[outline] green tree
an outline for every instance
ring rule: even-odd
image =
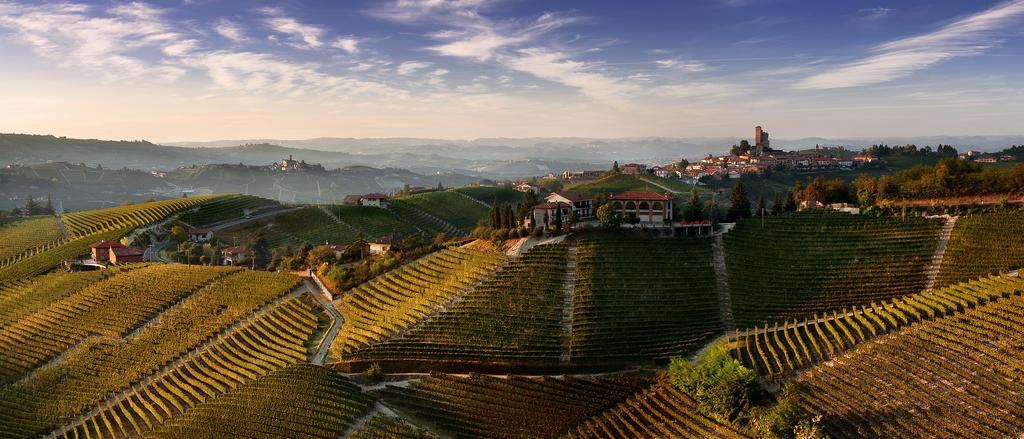
[[[552,226],[553,230],[557,231],[561,231],[563,227],[563,219],[562,217],[561,206],[556,206],[554,218],[552,222]]]
[[[877,183],[876,179],[866,174],[861,174],[858,178],[853,181],[853,189],[858,202],[863,207],[874,205],[876,199]]]
[[[687,159],[684,158],[679,161],[677,165],[679,171],[684,171],[688,167],[690,163]]]
[[[517,220],[513,211],[511,204],[504,204],[504,217],[506,221],[502,228],[510,229],[514,229],[517,225]]]
[[[346,249],[346,253],[352,257],[358,257],[359,260],[363,259],[368,251],[369,246],[365,236],[362,232],[359,232]]]
[[[786,200],[789,195],[784,192],[777,192],[773,202],[771,213],[774,215],[782,214],[785,210],[785,206]]]
[[[728,423],[747,413],[752,405],[761,395],[756,373],[729,355],[728,348],[722,343],[715,343],[694,365],[684,358],[676,357],[671,360],[668,371],[671,384],[687,392],[698,402],[698,411],[721,422]]]
[[[187,234],[184,228],[180,225],[172,226],[169,239],[173,242],[181,243],[187,240]]]
[[[269,243],[264,232],[261,230],[258,234],[253,237],[249,245],[253,253],[254,262],[261,267],[266,265],[271,259],[271,252]],[[290,251],[286,246],[286,250]]]
[[[612,169],[611,170],[613,174],[619,174],[620,172],[620,170],[619,165],[617,161],[613,161]]]
[[[695,187],[691,189],[689,202],[686,209],[685,218],[686,221],[696,221],[700,219],[701,215],[701,208],[699,198],[699,190]]]
[[[759,195],[757,204],[755,210],[755,215],[759,217],[764,216],[767,212],[765,201],[764,192],[762,191]]]
[[[28,214],[33,214],[37,212],[38,208],[38,204],[32,195],[27,195],[25,203],[24,208]]]
[[[325,245],[321,245],[313,248],[308,253],[306,257],[306,263],[309,268],[315,268],[325,264],[333,264],[335,261],[335,252]]]
[[[492,229],[500,227],[499,220],[499,214],[496,197],[492,202],[490,206],[489,215],[490,222],[489,224]]]
[[[596,214],[598,220],[601,225],[609,229],[617,229],[621,224],[621,216],[610,203],[607,203],[598,208]]]
[[[730,199],[731,204],[727,213],[727,221],[733,222],[743,218],[747,218],[751,217],[751,205],[743,185],[742,181],[738,181],[734,187]]]

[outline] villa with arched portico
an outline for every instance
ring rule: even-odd
[[[609,195],[608,201],[627,223],[662,224],[673,220],[674,199],[671,195],[658,193],[650,191],[633,191],[620,194]]]

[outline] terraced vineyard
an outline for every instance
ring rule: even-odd
[[[936,286],[945,286],[987,275],[1017,269],[1024,267],[1024,211],[988,213],[966,216],[958,218],[950,238],[937,279]]]
[[[0,224],[0,240],[3,244],[0,248],[0,266],[10,265],[18,260],[44,250],[51,248],[64,240],[63,235],[54,216],[37,216],[6,222]]]
[[[583,241],[579,244],[577,260],[578,269],[572,315],[571,356],[574,362],[599,362],[654,359],[662,359],[690,352],[712,338],[722,329],[711,254],[711,241],[703,238],[650,240],[608,237]]]
[[[66,261],[88,254],[90,245],[101,240],[118,240],[129,233],[129,229],[119,229],[66,241],[42,252],[23,258],[12,264],[0,267],[0,282],[23,279],[45,273],[59,266]]]
[[[352,434],[349,438],[356,439],[438,439],[439,437],[429,431],[417,428],[411,425],[403,419],[380,415],[376,415],[369,420],[359,429]]]
[[[121,272],[143,266],[142,264],[130,264],[112,267],[108,270],[104,270],[69,273],[54,273],[25,280],[10,281],[0,285],[0,329],[5,326],[35,312],[51,303],[76,293],[92,284]]]
[[[440,309],[469,287],[491,273],[506,258],[500,253],[454,247],[433,253],[401,268],[387,273],[350,291],[340,302],[340,311],[346,323],[331,347],[337,358],[345,358],[349,354],[373,345],[407,330],[422,319]]]
[[[431,235],[435,235],[442,232],[451,236],[463,236],[468,234],[468,230],[463,230],[411,204],[403,203],[399,200],[392,200],[389,209],[397,216],[401,218],[418,229]]]
[[[243,217],[246,212],[280,205],[275,201],[253,196],[233,194],[220,197],[202,205],[179,214],[179,218],[193,227],[204,227],[229,220]]]
[[[179,212],[198,206],[203,203],[218,199],[221,195],[209,195],[149,202],[111,208],[68,213],[61,216],[68,230],[70,237],[75,238],[103,232],[132,228],[160,221]]]
[[[792,321],[766,325],[762,328],[739,330],[733,346],[735,358],[762,374],[777,375],[807,367],[821,361],[841,355],[845,351],[861,343],[916,323],[951,315],[1018,295],[1024,288],[1024,281],[1016,277],[990,277],[929,292],[907,296],[882,303],[829,313],[800,322]]]
[[[328,243],[334,244],[347,243],[355,239],[357,232],[339,223],[317,207],[307,207],[299,210],[278,215],[271,220],[257,221],[238,227],[219,232],[215,235],[226,242],[251,242],[257,233],[263,233],[271,246],[286,245],[294,246],[306,242],[314,245]]]
[[[1024,409],[1018,396],[1024,393],[1024,382],[1021,378],[1020,365],[1024,360],[1024,296],[1016,295],[1010,298],[990,303],[966,312],[917,324],[892,335],[866,343],[850,353],[809,370],[798,379],[798,388],[807,410],[824,415],[823,423],[831,437],[1017,437],[1024,428]]]
[[[89,415],[75,422],[71,428],[64,426],[58,429],[61,437],[85,437],[90,432],[99,432],[102,437],[147,436],[151,429],[158,428],[163,431],[191,430],[197,423],[208,429],[208,415],[220,413],[222,426],[225,421],[254,424],[251,418],[223,418],[223,409],[237,403],[239,393],[245,396],[261,396],[260,401],[266,401],[266,395],[247,395],[243,389],[274,371],[305,361],[308,356],[304,346],[316,325],[316,317],[297,299],[290,299],[266,313],[242,324],[237,330],[226,332],[208,344],[180,358],[157,374],[151,375],[149,381],[130,388],[121,396],[104,401]],[[298,404],[302,395],[289,394],[284,396],[295,398],[292,403]],[[197,437],[194,431],[186,437]]]
[[[661,437],[673,437],[740,438],[746,437],[731,426],[722,424],[704,416],[698,412],[696,401],[684,392],[665,382],[658,382],[611,409],[601,412],[573,429],[566,437],[571,439],[594,438]]]
[[[563,289],[567,250],[564,244],[536,246],[477,286],[461,300],[426,322],[405,332],[401,337],[393,338],[346,356],[350,360],[409,360],[515,362],[558,362],[562,351],[562,308],[565,295]]]
[[[871,217],[841,213],[800,213],[769,217],[762,228],[760,219],[743,220],[724,236],[728,277],[735,323],[741,327],[757,326],[767,322],[810,317],[815,312],[862,305],[918,292],[925,288],[928,267],[936,250],[942,221],[919,218],[900,219]]]
[[[418,209],[442,220],[464,231],[468,231],[475,227],[478,221],[488,215],[488,208],[481,204],[456,193],[444,191],[418,194],[392,200],[393,208],[400,212],[409,212],[413,208]],[[404,213],[400,213],[403,217],[407,217]]]
[[[297,283],[294,277],[279,274],[220,268],[185,267],[178,265],[157,265],[114,276],[52,305],[35,316],[29,316],[3,329],[5,335],[20,327],[43,334],[38,340],[4,350],[18,353],[10,363],[19,366],[26,363],[40,364],[39,351],[61,354],[61,359],[21,376],[17,382],[0,388],[0,437],[21,437],[43,434],[75,420],[88,409],[126,389],[137,389],[143,411],[172,410],[162,405],[139,382],[177,360],[185,365],[182,374],[200,379],[188,381],[191,386],[209,386],[221,390],[231,382],[217,378],[198,378],[212,367],[229,377],[250,377],[273,352],[268,346],[290,344],[290,355],[294,362],[306,359],[305,343],[316,323],[309,311],[283,311],[285,315],[265,314],[265,323],[237,323],[253,312],[287,293]],[[60,311],[70,312],[72,303],[85,305],[87,311],[67,316],[64,321],[54,322],[49,317]],[[49,331],[66,330],[70,334],[82,334],[78,326],[101,335],[78,339]],[[148,312],[144,320],[132,318],[154,308],[154,304],[165,305],[158,316]],[[151,289],[160,290],[162,282],[176,286],[174,290],[149,293]],[[215,337],[233,326],[241,325],[226,337]],[[168,297],[162,303],[151,298],[161,294]],[[198,347],[212,340],[213,344],[197,352]],[[169,307],[172,297],[184,299]],[[112,291],[110,299],[103,296],[102,291]],[[217,366],[232,362],[243,366]],[[217,282],[201,287],[219,277]],[[251,348],[251,353],[239,352]]]
[[[495,201],[499,204],[508,204],[517,205],[522,199],[523,193],[508,188],[500,187],[476,186],[478,187],[465,187],[452,190],[469,196],[488,205]]]
[[[157,265],[123,273],[94,284],[70,296],[54,302],[5,326],[0,332],[0,351],[6,352],[0,359],[0,383],[8,384],[90,337],[120,338],[183,298],[229,272],[229,269],[214,267],[197,267],[193,269]]]
[[[413,235],[419,233],[419,229],[388,210],[369,206],[330,206],[329,209],[344,222],[364,233],[369,239],[397,233],[404,236]]]
[[[575,425],[627,398],[650,380],[625,377],[582,379],[568,377],[564,379],[551,378],[537,379],[511,377],[506,379],[484,376],[460,377],[436,374],[404,387],[388,386],[383,393],[383,399],[387,405],[396,407],[416,418],[437,426],[454,437],[496,437],[515,438],[556,437],[566,432]]]
[[[355,386],[339,375],[321,367],[309,365],[295,365],[283,368],[240,386],[222,395],[202,403],[185,414],[165,423],[145,437],[162,438],[213,438],[236,437],[277,439],[283,435],[293,438],[332,438],[369,407],[370,399]]]

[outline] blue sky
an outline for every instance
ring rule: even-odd
[[[451,138],[561,136],[604,137],[651,136],[740,136],[759,123],[778,137],[1021,134],[1024,0],[1003,1],[703,0],[649,1],[429,0],[241,2],[214,0],[130,2],[0,2],[0,131],[44,133],[83,137],[165,140],[207,140],[227,138],[390,137],[434,137]]]

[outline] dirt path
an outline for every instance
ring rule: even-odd
[[[725,331],[734,331],[736,327],[734,320],[732,309],[730,289],[728,283],[728,277],[722,232],[715,235],[712,247],[713,253],[713,262],[716,279],[716,290],[719,299],[720,315]]]
[[[659,183],[655,182],[643,177],[638,177],[638,179],[647,183],[653,185],[657,187],[673,194],[683,194],[683,193],[670,188]]]
[[[942,228],[939,241],[927,272],[927,279],[925,291],[930,291],[933,289],[943,261],[944,253],[946,249],[956,222],[959,217],[946,215],[929,218],[942,218],[945,222]]]
[[[69,234],[67,229],[63,221],[61,213],[58,213],[54,215],[56,219],[57,224],[62,234],[63,239],[67,240],[69,238]]]
[[[574,301],[575,285],[577,274],[577,247],[574,244],[567,249],[567,259],[563,285],[564,295],[562,310],[562,345],[561,362],[566,363],[570,362],[571,347],[572,319],[574,307]]]

